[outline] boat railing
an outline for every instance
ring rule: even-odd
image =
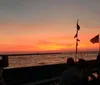
[[[59,82],[59,79],[63,71],[67,68],[67,64],[65,63],[61,64],[54,64],[50,65],[38,66],[25,67],[21,68],[6,68],[3,73],[4,79],[6,81],[7,85],[48,85],[49,83],[53,84],[51,83],[55,83]],[[90,60],[92,61],[87,61],[86,64],[87,68],[91,69],[96,67],[96,61],[94,60]],[[5,55],[8,56],[21,56],[19,55]]]

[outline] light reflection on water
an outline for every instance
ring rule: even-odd
[[[74,59],[75,55],[73,52],[73,54],[71,53],[69,54],[54,54],[50,55],[52,54],[48,55],[50,54],[46,55],[36,55],[22,56],[9,56],[9,68],[25,67],[32,66],[48,65],[50,64],[65,63],[66,63],[67,58],[69,57],[73,57]],[[78,58],[82,58],[86,60],[92,60],[96,59],[97,53],[84,53],[82,54],[81,52],[79,55],[78,53]]]

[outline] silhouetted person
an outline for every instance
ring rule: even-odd
[[[79,59],[78,63],[79,65],[79,70],[81,71],[86,67],[85,64],[85,60],[83,59]]]
[[[68,58],[67,61],[68,69],[65,70],[61,76],[61,78],[59,84],[60,85],[81,85],[81,76],[80,71],[75,67],[75,63],[73,59],[74,58]]]
[[[91,76],[92,78],[91,85],[100,85],[100,68],[93,68]]]
[[[82,79],[82,85],[88,85],[88,77],[90,73],[89,72],[86,67],[86,61],[83,59],[79,59],[78,64],[79,62],[79,68],[81,73]]]
[[[8,65],[8,56],[4,55],[2,56],[0,56],[0,85],[6,85],[3,79],[3,75],[2,74],[5,66],[6,68]]]

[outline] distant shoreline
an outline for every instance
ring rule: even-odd
[[[31,55],[47,55],[50,54],[48,55],[53,54],[71,54],[69,53],[75,54],[75,52],[39,52],[41,53],[36,52],[38,53],[7,53],[3,54],[5,53],[0,53],[0,56],[18,56]],[[96,51],[80,51],[82,52],[77,52],[80,53],[99,53]]]

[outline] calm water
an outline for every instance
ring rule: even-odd
[[[61,63],[65,63],[68,57],[73,57],[74,59],[75,55],[74,53],[68,53],[70,54],[67,53],[65,54],[52,54],[48,55],[50,54],[46,55],[36,55],[22,56],[9,56],[9,68],[16,68],[21,67],[36,66],[45,65],[54,64]],[[86,60],[91,60],[96,59],[97,53],[80,53],[79,55],[78,53],[78,58],[84,58]]]

